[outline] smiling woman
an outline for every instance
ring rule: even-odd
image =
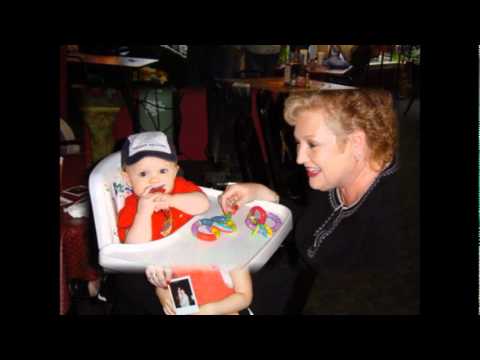
[[[295,136],[298,142],[297,155],[297,163],[306,167],[311,188],[323,191],[338,187],[344,199],[348,205],[358,200],[386,165],[392,161],[396,145],[396,123],[392,100],[382,92],[371,90],[367,93],[355,91],[328,92],[321,95],[317,94],[298,96],[292,96],[285,102],[285,118],[290,125],[295,126]]]
[[[345,144],[348,135],[359,130],[366,135],[366,144],[369,148],[372,162],[378,162],[378,166],[383,167],[392,160],[397,144],[397,126],[392,97],[383,90],[369,90],[361,91],[349,90],[324,92],[320,94],[314,93],[303,95],[293,95],[288,98],[285,105],[285,119],[290,125],[295,126],[300,113],[317,110],[322,113],[325,124],[337,138],[341,146]]]
[[[252,308],[255,313],[288,313],[302,310],[289,307],[296,295],[299,281],[308,288],[313,282],[312,274],[318,274],[322,288],[343,286],[341,279],[349,279],[354,275],[358,281],[348,283],[342,291],[343,296],[348,297],[351,306],[341,312],[348,314],[372,314],[400,312],[403,305],[400,299],[387,299],[389,295],[403,292],[391,292],[393,288],[403,286],[399,268],[404,227],[402,221],[397,174],[398,164],[395,156],[397,144],[397,124],[391,95],[383,90],[355,89],[293,95],[285,101],[284,116],[287,122],[294,127],[294,132],[297,143],[297,163],[304,166],[308,176],[311,192],[305,207],[287,198],[280,198],[280,202],[290,208],[294,215],[295,228],[293,261],[288,259],[269,264],[254,278],[255,296]],[[233,198],[239,206],[254,199],[277,201],[278,195],[261,184],[248,183],[229,186],[221,197],[221,205],[228,212]],[[262,299],[262,289],[268,289],[268,294],[263,290],[263,297],[270,297],[270,302]],[[271,294],[276,292],[281,295],[272,298]],[[280,286],[277,278],[283,278]]]

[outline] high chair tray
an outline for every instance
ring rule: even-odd
[[[263,201],[254,201],[240,208],[232,218],[237,227],[237,231],[231,234],[223,233],[214,241],[207,241],[196,238],[191,231],[192,224],[202,218],[208,218],[223,214],[216,199],[221,192],[213,189],[201,188],[209,197],[211,206],[208,212],[193,218],[174,233],[160,240],[142,244],[112,244],[100,250],[100,264],[107,269],[126,271],[144,271],[145,267],[151,264],[170,266],[191,266],[216,265],[224,269],[231,269],[238,266],[248,265],[250,270],[254,271],[262,267],[278,248],[292,228],[292,219],[290,211],[284,206]],[[268,239],[260,234],[252,235],[252,231],[247,227],[244,221],[251,207],[259,205],[266,211],[275,213],[282,221],[282,226]]]

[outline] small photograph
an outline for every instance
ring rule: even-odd
[[[184,276],[186,277],[181,277],[171,280],[169,287],[171,297],[175,306],[177,315],[188,315],[199,311],[198,305],[192,285],[190,276]]]

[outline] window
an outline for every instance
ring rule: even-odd
[[[380,66],[382,63],[382,55],[383,57],[383,66],[394,65],[399,63],[412,62],[416,64],[420,64],[420,45],[378,45],[379,52],[377,57],[371,59],[370,64],[372,66]]]

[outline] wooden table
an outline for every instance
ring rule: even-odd
[[[322,65],[315,64],[307,67],[307,69],[310,75],[310,79],[320,80],[323,81],[337,83],[350,84],[352,83],[351,74],[354,67],[350,66],[345,69],[330,69],[329,67]]]
[[[331,69],[328,67],[324,65],[312,65],[314,66],[309,66],[307,67],[307,71],[311,74],[321,74],[332,75],[343,76],[353,68],[351,64],[348,68],[342,69]]]
[[[270,91],[274,93],[295,93],[308,91],[331,90],[339,90],[354,89],[354,87],[321,81],[311,80],[310,83],[310,87],[297,87],[285,85],[283,78],[274,77],[276,78],[258,78],[236,79],[225,79],[225,81],[230,82],[233,87],[247,88]]]

